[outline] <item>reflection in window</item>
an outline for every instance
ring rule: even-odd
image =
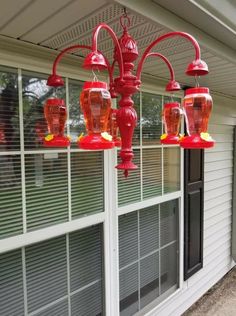
[[[148,93],[142,93],[142,134],[143,144],[159,144],[160,142],[160,138],[162,131],[161,113],[162,109],[162,96]]]
[[[181,103],[181,98],[172,96],[164,96],[164,104],[167,103],[173,102],[177,102]]]
[[[134,130],[133,141],[133,145],[139,145],[140,143],[140,93],[136,93],[132,98],[134,102],[134,107],[137,113],[137,125]]]
[[[69,124],[70,134],[72,146],[74,146],[73,145],[77,147],[77,139],[80,134],[85,132],[84,116],[80,105],[80,94],[82,90],[82,83],[74,80],[69,80]]]
[[[47,80],[46,76],[42,76],[39,74],[28,73],[23,73],[22,79],[23,93],[23,101],[24,123],[24,141],[25,149],[29,149],[42,148],[42,142],[44,137],[47,133],[47,125],[46,121],[44,117],[44,104],[47,99],[51,97],[56,97],[65,99],[65,88],[61,87],[56,89],[47,86]]]
[[[9,151],[13,150],[15,151],[20,150],[20,143],[19,120],[19,113],[18,90],[17,74],[16,70],[12,70],[7,68],[1,68],[0,73],[0,151]]]
[[[180,149],[178,148],[164,148],[164,159],[163,157],[164,163],[164,193],[169,193],[180,190]]]

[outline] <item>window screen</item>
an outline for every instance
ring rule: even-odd
[[[26,293],[25,299],[27,299],[27,310],[26,315],[49,316],[64,316],[69,315],[69,306],[71,306],[71,316],[86,315],[104,315],[104,293],[103,252],[103,229],[101,224],[69,234],[67,243],[66,235],[32,245],[25,248],[25,257],[24,266],[22,266],[22,254],[21,250],[12,251],[5,254],[0,255],[0,304],[1,316],[24,316],[24,308],[23,269],[25,269]]]
[[[178,199],[167,202],[134,212],[120,216],[119,221],[119,253],[120,275],[120,311],[122,316],[129,316],[140,310],[145,306],[155,299],[159,297],[168,290],[176,289],[178,285]]]

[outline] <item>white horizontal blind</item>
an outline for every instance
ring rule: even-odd
[[[134,150],[134,157],[133,161],[138,167],[138,169],[129,171],[129,177],[125,178],[122,170],[118,170],[118,202],[119,206],[132,203],[135,202],[141,201],[141,185],[140,164],[140,150]],[[120,161],[120,158],[117,159]]]
[[[21,253],[21,249],[4,254],[0,256],[0,310],[1,316],[20,316],[24,315],[24,304],[23,283],[22,262]]]
[[[26,198],[27,225],[27,229],[30,230],[55,224],[56,223],[64,222],[68,220],[68,189],[66,179],[67,181],[68,176],[67,155],[62,153],[61,154],[55,153],[47,153],[43,154],[32,154],[25,156],[25,176]]]
[[[161,260],[160,258],[161,264],[161,281],[160,294],[162,294],[175,285],[175,289],[177,289],[178,283],[178,277],[177,279],[178,273],[178,249],[177,244],[174,240],[172,244],[166,247],[161,250]]]
[[[122,172],[118,170],[118,205],[121,206],[144,200],[163,195],[168,193],[175,192],[180,190],[180,149],[177,147],[168,148],[164,147],[150,148],[144,146],[139,150],[134,150],[134,162],[139,165],[139,170],[133,170],[129,171],[129,175],[126,179]],[[142,155],[142,165],[140,159],[140,152]],[[141,172],[142,174],[142,182],[141,179]],[[141,196],[141,191],[142,193],[142,199]]]
[[[97,212],[103,212],[104,208],[104,203],[103,190],[104,184],[103,173],[103,152],[92,152],[87,152],[71,153],[71,193],[72,215],[73,219],[86,215]]]
[[[22,254],[21,250],[12,251],[5,254],[0,255],[0,304],[1,316],[21,316],[25,315],[32,316],[65,316],[69,314],[73,316],[84,315],[104,315],[104,283],[103,260],[103,228],[101,224],[69,234],[69,243],[66,242],[66,235],[32,245],[25,248],[25,255],[22,259]],[[24,311],[24,294],[27,302],[27,311]],[[26,293],[24,293],[23,286],[23,274],[25,278]],[[69,312],[69,298],[70,297],[71,309]],[[21,264],[25,257],[24,265]]]
[[[139,289],[139,283],[138,276],[139,272],[138,259],[139,254],[138,233],[138,219],[137,214],[138,213],[135,212],[119,217],[119,250],[120,284],[120,308],[121,314],[123,309],[128,309],[131,315],[138,311]],[[130,297],[130,300],[127,300],[127,297]]]
[[[87,287],[93,288],[96,283],[100,284],[101,288],[102,272],[102,236],[102,232],[99,226],[94,226],[77,232],[70,234],[69,245],[70,243],[70,260],[71,292],[75,292],[82,291]]]
[[[163,170],[164,194],[169,193],[180,190],[180,148],[176,147],[172,147],[174,148],[163,148],[163,164],[164,162]]]
[[[143,148],[143,198],[145,199],[160,195],[162,195],[162,152],[161,148]]]
[[[22,200],[21,177],[21,160],[19,155],[1,155],[0,158],[0,237],[2,238],[13,235],[20,234],[23,232],[22,215]]]
[[[27,292],[28,312],[30,313],[41,308],[46,305],[53,302],[58,299],[67,295],[67,278],[66,255],[66,243],[65,236],[63,236],[58,238],[43,242],[26,248],[25,256],[26,260],[26,272]]]
[[[68,308],[68,301],[69,300],[65,299],[56,304],[51,307],[50,306],[47,310],[43,310],[43,311],[36,314],[38,316],[67,316],[69,315]]]
[[[119,251],[120,273],[120,307],[121,315],[130,316],[173,287],[178,287],[178,200],[173,200],[161,204],[120,216],[119,221]]]

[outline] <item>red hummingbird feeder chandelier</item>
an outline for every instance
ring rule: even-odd
[[[130,25],[130,21],[125,9],[123,14],[120,18],[120,22],[124,32],[119,40],[113,30],[107,24],[102,23],[95,27],[92,37],[92,47],[84,45],[75,45],[68,47],[61,51],[55,60],[53,65],[52,72],[48,79],[47,84],[52,87],[59,87],[65,85],[61,76],[57,74],[57,66],[62,57],[67,53],[80,49],[85,49],[90,50],[84,61],[83,67],[92,70],[102,70],[107,69],[109,76],[109,90],[106,83],[97,81],[85,83],[80,99],[85,119],[85,123],[88,135],[79,138],[78,143],[79,148],[94,150],[99,149],[109,149],[115,146],[121,146],[120,154],[121,162],[115,167],[124,171],[125,176],[128,176],[128,171],[138,168],[133,162],[132,138],[137,121],[137,116],[132,98],[133,95],[138,92],[141,85],[141,74],[145,60],[150,57],[157,57],[162,59],[166,64],[170,72],[170,79],[166,87],[166,91],[171,92],[177,91],[181,89],[180,85],[175,79],[173,68],[167,58],[159,53],[150,51],[161,42],[172,37],[182,37],[191,42],[195,51],[195,59],[187,66],[186,75],[197,77],[208,74],[208,66],[201,58],[200,48],[198,43],[194,37],[187,33],[183,32],[170,32],[159,37],[150,44],[144,52],[137,66],[136,72],[134,75],[134,63],[139,56],[136,42],[127,31]],[[163,117],[165,128],[165,133],[161,138],[162,144],[178,144],[185,148],[208,148],[213,146],[214,142],[207,132],[208,122],[212,107],[212,101],[207,88],[202,87],[198,87],[187,91],[182,111],[180,104],[173,102],[164,105]],[[114,59],[112,65],[98,48],[98,37],[99,33],[102,29],[107,31],[114,43]],[[186,121],[188,136],[184,137],[179,137],[179,132],[182,113],[184,114]],[[115,98],[120,96],[119,104],[119,108],[115,110],[111,108],[111,98]],[[115,121],[113,123],[116,129],[118,125],[121,141],[117,137],[117,129],[113,136],[108,133],[115,128],[111,127],[112,116]],[[119,71],[119,75],[114,78],[114,72],[115,64],[118,64]],[[65,142],[64,146],[68,146],[69,142]],[[65,112],[61,114],[65,116]],[[60,130],[64,130],[63,126]]]

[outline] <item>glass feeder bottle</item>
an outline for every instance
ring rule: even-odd
[[[180,143],[181,147],[189,149],[199,148],[200,149],[209,148],[214,146],[214,141],[211,137],[208,132],[208,123],[210,115],[212,110],[213,104],[212,99],[209,93],[209,89],[204,87],[197,87],[193,88],[187,89],[184,99],[183,106],[184,116],[185,114],[186,127],[188,135],[182,139]]]
[[[67,111],[65,103],[63,99],[57,98],[51,98],[46,101],[44,108],[44,115],[47,122],[48,130],[48,135],[45,137],[44,142],[44,146],[49,147],[66,147],[70,145],[70,142],[68,137],[64,135],[65,123],[66,123],[67,115]]]
[[[83,149],[94,150],[105,149],[109,149],[114,147],[114,142],[112,141],[112,137],[108,132],[108,123],[111,110],[111,97],[105,82],[93,81],[95,82],[85,82],[83,89],[80,96],[80,103],[84,114],[84,118],[87,132],[87,135],[83,137],[79,137],[78,146]]]
[[[164,144],[178,144],[179,142],[179,133],[181,122],[181,114],[182,110],[180,108],[180,104],[177,102],[172,102],[164,104],[163,115],[163,120],[165,132],[161,137],[161,143]]]

